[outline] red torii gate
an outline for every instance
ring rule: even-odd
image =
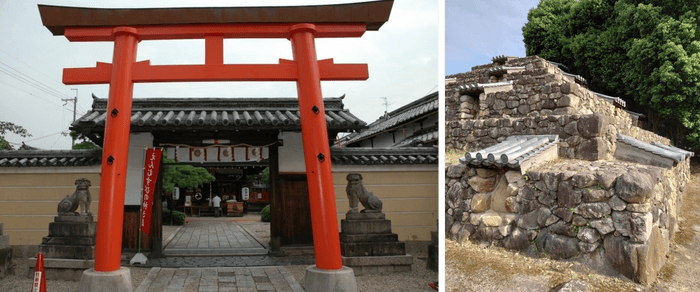
[[[114,41],[113,64],[99,63],[93,68],[64,68],[63,82],[68,85],[81,84],[110,84],[108,106],[105,130],[95,253],[95,270],[99,272],[117,271],[120,267],[123,215],[133,87],[133,83],[160,82],[228,81],[297,81],[302,133],[313,231],[316,266],[323,270],[338,270],[342,268],[335,200],[325,114],[320,85],[320,80],[366,80],[368,76],[367,64],[334,64],[332,60],[316,60],[315,38],[338,37],[361,37],[367,29],[377,30],[389,17],[393,0],[385,1],[336,5],[283,7],[205,8],[143,9],[92,9],[39,5],[43,24],[56,35],[64,35],[71,42]],[[223,64],[223,42],[224,38],[286,38],[291,40],[294,60],[280,60],[278,64]],[[140,40],[204,39],[206,52],[205,65],[151,65],[149,61],[136,62],[137,45]]]

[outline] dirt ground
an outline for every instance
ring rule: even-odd
[[[624,277],[612,277],[599,274],[578,263],[559,261],[543,258],[536,258],[496,247],[485,247],[468,242],[459,244],[446,238],[445,243],[445,291],[551,291],[569,280],[580,279],[590,284],[593,291],[700,291],[700,216],[700,163],[694,160],[691,164],[692,175],[683,195],[678,230],[671,244],[671,250],[666,264],[659,273],[656,282],[648,286],[637,284]],[[456,163],[461,155],[453,152],[446,152],[446,164]]]

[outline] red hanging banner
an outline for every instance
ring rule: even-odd
[[[162,149],[147,149],[146,154],[144,174],[142,206],[141,219],[141,231],[145,234],[150,234],[151,219],[153,200],[153,195],[155,190],[155,186],[158,175],[162,153]]]

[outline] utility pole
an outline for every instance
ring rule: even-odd
[[[77,109],[78,91],[78,89],[75,89],[71,88],[71,90],[75,90],[76,91],[76,95],[75,98],[69,99],[62,99],[60,100],[67,102],[63,104],[65,105],[71,101],[74,103],[73,118],[73,122],[75,122],[76,118]],[[72,137],[72,146],[76,145],[75,144],[75,137]]]

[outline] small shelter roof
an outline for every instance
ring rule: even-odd
[[[467,152],[464,157],[460,158],[460,162],[478,166],[490,166],[503,167],[507,166],[513,168],[519,167],[522,169],[525,165],[530,166],[534,161],[543,162],[550,158],[541,155],[551,148],[557,146],[559,140],[558,135],[520,135],[518,136],[510,136],[503,141],[497,144],[475,152]],[[555,156],[558,153],[554,152]]]

